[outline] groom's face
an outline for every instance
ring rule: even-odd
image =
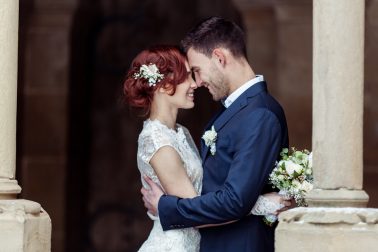
[[[190,48],[187,53],[189,64],[194,75],[195,80],[198,87],[202,86],[206,87],[212,96],[215,101],[217,101],[227,96],[229,92],[229,88],[224,74],[215,61],[214,57],[210,58],[203,54],[197,51],[192,48]]]

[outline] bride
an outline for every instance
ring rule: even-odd
[[[177,196],[181,198],[192,198],[201,194],[203,169],[198,151],[188,130],[176,122],[177,114],[179,109],[189,109],[194,107],[194,92],[197,86],[192,77],[188,63],[184,54],[174,46],[159,46],[142,51],[133,61],[124,83],[124,91],[126,99],[131,106],[143,108],[148,116],[139,135],[137,159],[138,168],[142,176],[146,179],[150,179],[161,187],[168,194]],[[188,228],[163,231],[159,219],[148,212],[147,214],[155,222],[148,238],[143,244],[139,251],[163,251],[190,252],[199,251],[200,235],[197,228]],[[282,208],[282,198],[275,193],[269,193],[260,196],[251,213],[260,215],[271,214],[277,214],[277,209]],[[143,188],[148,188],[146,181],[142,179]]]

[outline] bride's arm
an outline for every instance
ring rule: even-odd
[[[152,167],[157,175],[165,193],[170,195],[174,195],[181,198],[192,198],[198,196],[187,174],[180,156],[174,148],[170,146],[164,146],[159,149],[153,156],[150,161]]]
[[[151,159],[150,164],[154,170],[157,175],[165,193],[176,196],[182,198],[192,198],[198,196],[186,172],[182,162],[181,158],[174,148],[170,146],[164,146],[157,151]],[[232,223],[238,220],[234,220],[225,223],[217,224],[210,224],[197,227],[197,228],[215,226],[224,225]],[[151,180],[146,182],[152,182]]]

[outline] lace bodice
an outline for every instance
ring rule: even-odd
[[[202,184],[202,180],[203,172],[198,151],[191,136],[186,128],[181,125],[177,124],[175,130],[169,128],[157,120],[146,120],[143,125],[143,129],[139,136],[138,143],[137,163],[140,173],[149,177],[156,183],[161,186],[160,182],[149,162],[155,153],[163,146],[170,146],[174,148],[182,159],[184,167],[198,195],[200,195]],[[139,251],[147,252],[156,251],[189,252],[194,252],[199,251],[200,234],[196,228],[191,228],[163,231],[159,219],[149,215],[154,221],[154,226],[148,238],[144,243]],[[142,178],[142,183],[145,188],[149,187]]]

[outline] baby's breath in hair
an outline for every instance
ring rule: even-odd
[[[164,74],[160,74],[159,70],[155,64],[151,64],[147,65],[143,64],[140,68],[138,73],[136,73],[132,76],[136,79],[142,78],[147,80],[150,87],[153,86],[155,86],[157,82],[159,82],[164,78]]]

